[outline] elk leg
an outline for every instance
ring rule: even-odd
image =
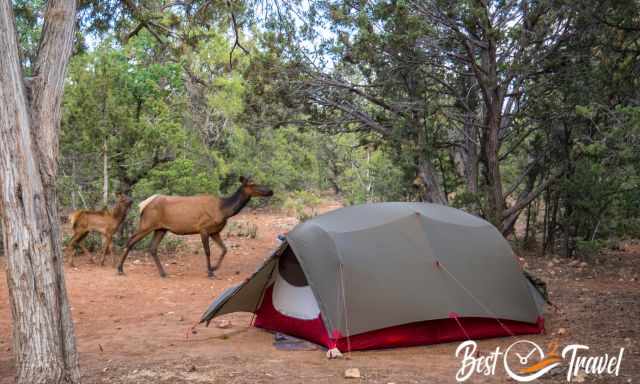
[[[82,242],[84,239],[89,233],[90,232],[86,232],[79,240],[77,244],[79,245],[79,246],[83,251],[85,255],[89,258],[90,262],[94,263],[93,256],[85,246]]]
[[[164,270],[157,254],[157,249],[164,236],[165,236],[168,231],[164,229],[160,229],[155,231],[150,247],[149,251],[155,262],[161,277],[166,277],[166,274]]]
[[[211,255],[209,241],[209,233],[205,232],[201,232],[201,239],[203,246],[204,249],[207,266],[208,277],[212,277],[214,276],[213,272],[213,268],[211,266]]]
[[[124,274],[123,269],[123,265],[132,247],[150,233],[154,229],[147,229],[142,231],[139,231],[132,236],[127,242],[125,250],[119,264],[118,263],[117,270],[120,275]]]
[[[219,233],[215,233],[217,234],[212,234],[211,236],[215,244],[216,244],[220,247],[222,252],[217,263],[216,264],[213,268],[213,271],[217,270],[220,266],[227,252],[227,248],[223,242],[221,238]]]
[[[110,249],[112,240],[112,234],[107,234],[103,235],[103,240],[104,244],[100,265],[103,266],[104,264],[107,253],[110,253]]]
[[[75,267],[74,261],[74,257],[76,253],[76,248],[74,247],[87,236],[88,232],[83,232],[85,233],[77,232],[79,233],[74,233],[74,234],[68,246],[71,250],[72,251],[70,259],[70,266]]]

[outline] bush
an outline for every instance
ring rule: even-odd
[[[245,237],[253,239],[257,238],[258,234],[258,228],[256,224],[250,223],[235,222],[231,222],[227,228],[227,233],[231,236],[241,237]]]
[[[607,242],[602,240],[576,240],[576,253],[578,257],[585,259],[591,259],[598,255],[607,245]]]
[[[296,191],[287,195],[282,205],[282,209],[289,215],[294,216],[301,222],[317,215],[317,206],[319,206],[322,201],[320,197],[313,192],[305,191]]]

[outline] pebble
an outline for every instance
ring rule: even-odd
[[[345,378],[361,378],[360,370],[357,368],[349,368],[345,370],[344,375]]]

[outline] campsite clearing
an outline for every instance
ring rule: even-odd
[[[230,250],[216,280],[210,280],[202,276],[203,256],[199,236],[189,237],[181,251],[176,254],[161,251],[170,278],[159,279],[152,260],[140,251],[134,252],[125,277],[117,276],[114,269],[88,264],[84,257],[78,257],[78,268],[66,267],[66,274],[74,315],[84,383],[303,383],[369,382],[374,383],[452,383],[460,363],[453,354],[459,343],[352,353],[349,359],[327,361],[323,351],[278,351],[273,346],[273,335],[248,326],[252,318],[249,314],[233,314],[225,317],[231,325],[220,329],[213,324],[208,328],[200,327],[187,340],[185,336],[212,300],[226,288],[247,278],[277,245],[276,235],[292,228],[297,220],[280,214],[258,211],[248,211],[237,216],[236,222],[257,225],[257,238],[231,236],[225,240]],[[546,322],[547,334],[525,337],[543,346],[556,338],[561,344],[578,343],[588,345],[593,354],[616,353],[621,346],[625,351],[619,378],[587,378],[591,382],[636,382],[640,376],[640,333],[631,319],[640,319],[640,243],[629,242],[617,251],[610,251],[584,265],[550,257],[524,256],[529,269],[547,281],[552,299],[562,310],[561,314],[547,308]],[[13,383],[13,358],[11,350],[11,323],[5,278],[0,280],[0,384]],[[480,341],[480,350],[488,352],[498,346],[505,348],[515,341],[512,337]],[[500,368],[494,377],[475,376],[471,382],[508,382]],[[351,367],[359,368],[363,379],[344,379],[344,371]],[[564,374],[543,377],[544,382],[564,382]]]

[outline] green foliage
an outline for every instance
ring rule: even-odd
[[[219,160],[217,168],[209,169],[189,158],[179,158],[156,168],[150,171],[147,177],[141,180],[136,186],[135,191],[137,196],[149,196],[153,194],[188,195],[203,193],[208,193],[219,190],[222,176],[225,168],[223,162]]]
[[[93,47],[81,49],[86,36],[78,36],[77,52],[69,67],[63,105],[59,188],[61,205],[101,206],[104,157],[106,153],[108,187],[129,192],[137,202],[155,193],[190,195],[200,193],[229,194],[238,186],[238,175],[248,175],[276,191],[272,200],[255,199],[253,205],[267,201],[304,220],[316,214],[320,193],[332,188],[348,204],[383,201],[429,199],[436,188],[423,181],[425,168],[435,174],[430,182],[440,189],[450,205],[493,218],[493,191],[508,209],[536,192],[532,231],[549,241],[567,244],[567,251],[590,254],[605,237],[640,236],[640,105],[640,70],[637,64],[638,29],[620,27],[638,22],[637,5],[606,1],[593,8],[570,3],[538,2],[527,5],[529,14],[544,16],[530,20],[518,17],[522,3],[511,3],[431,2],[424,4],[433,14],[407,1],[331,2],[311,1],[299,9],[295,1],[278,10],[286,17],[267,14],[246,37],[240,27],[239,41],[249,52],[233,49],[226,7],[211,6],[202,17],[210,21],[205,26],[180,13],[181,3],[162,10],[140,7],[152,24],[123,40],[140,14],[114,20],[115,3],[83,3],[82,29],[95,31]],[[37,48],[43,2],[13,1],[25,69],[28,76]],[[487,153],[486,118],[491,103],[483,89],[495,89],[504,101],[496,110],[501,120],[498,148]],[[485,40],[493,40],[502,59],[496,61],[495,75],[477,78],[468,62],[486,66]],[[233,9],[241,22],[251,21],[255,11],[234,2]],[[488,153],[498,157],[498,182],[489,176]],[[456,33],[429,14],[455,19]],[[470,54],[460,42],[465,36],[479,39]],[[304,26],[285,19],[293,14],[306,16]],[[487,14],[506,19],[500,24],[488,25]]]
[[[282,204],[282,209],[287,213],[296,217],[301,222],[305,221],[317,215],[317,208],[322,202],[321,198],[316,194],[312,192],[302,190],[300,191],[294,192],[287,194]]]

